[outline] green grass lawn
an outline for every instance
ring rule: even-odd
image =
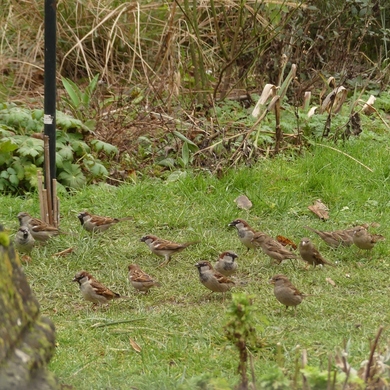
[[[369,355],[370,345],[380,325],[385,325],[381,342],[383,347],[389,336],[390,308],[389,292],[390,242],[388,233],[390,156],[388,143],[367,136],[338,147],[372,169],[373,173],[341,153],[318,146],[298,157],[284,155],[271,160],[258,161],[254,167],[232,170],[220,180],[206,172],[186,173],[176,180],[142,179],[138,183],[115,187],[104,185],[89,186],[80,191],[61,195],[61,228],[71,234],[55,238],[45,246],[33,250],[33,261],[23,268],[41,305],[42,313],[54,321],[57,331],[57,350],[49,366],[62,382],[80,389],[230,389],[237,383],[238,352],[226,339],[223,328],[227,321],[226,312],[231,300],[230,292],[224,299],[216,294],[211,295],[199,281],[195,263],[203,258],[214,263],[220,252],[231,249],[239,255],[239,278],[248,283],[234,290],[253,295],[253,317],[259,343],[250,347],[257,384],[278,366],[291,379],[303,350],[307,350],[308,364],[327,371],[329,355],[347,347],[349,361],[356,370]],[[275,236],[280,234],[298,243],[303,236],[310,236],[323,255],[338,266],[305,270],[303,261],[287,261],[276,267],[262,252],[248,251],[240,243],[235,230],[227,224],[237,217],[245,219],[255,228]],[[375,222],[380,224],[374,231],[388,238],[368,253],[359,252],[356,247],[332,250],[314,234],[304,229],[305,225],[325,230],[340,229],[354,224]],[[92,310],[90,303],[83,301],[77,283],[71,283],[75,273],[84,268],[107,286],[131,299],[112,302],[109,306]],[[148,233],[179,242],[197,240],[201,242],[175,256],[167,267],[157,268],[162,259],[152,255],[140,238]],[[275,298],[268,279],[278,273],[284,273],[303,292],[311,295],[297,309],[296,317],[293,309],[286,310]],[[24,210],[38,217],[39,209],[36,193],[23,198],[1,197],[1,222],[12,231],[17,230],[17,213]],[[114,217],[133,215],[135,221],[123,221],[102,234],[92,235],[82,229],[76,214],[83,210]],[[136,263],[163,284],[146,295],[136,293],[127,280],[128,263]],[[306,207],[319,198],[330,207],[330,218],[326,223],[320,220]],[[233,200],[240,194],[246,194],[254,203],[250,212],[238,209]],[[72,246],[75,251],[67,257],[55,258],[52,254]],[[136,341],[142,352],[133,349],[130,340]],[[331,278],[337,286],[330,285],[325,278]]]

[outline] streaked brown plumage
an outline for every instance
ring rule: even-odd
[[[274,285],[274,294],[277,300],[281,303],[286,306],[286,310],[290,305],[295,307],[300,304],[305,297],[310,296],[300,292],[290,281],[285,275],[279,274],[272,277],[269,282]]]
[[[299,245],[299,251],[302,258],[305,262],[315,267],[318,265],[327,265],[332,266],[336,266],[330,262],[323,257],[314,245],[309,238],[305,237],[301,241]]]
[[[153,235],[146,235],[141,238],[140,241],[145,243],[153,253],[160,257],[164,257],[165,261],[158,266],[166,265],[170,262],[172,255],[180,252],[186,248],[191,245],[197,244],[200,241],[195,241],[183,243],[177,243],[163,239],[157,237]]]
[[[358,226],[355,230],[353,237],[353,242],[359,249],[370,250],[376,245],[376,243],[382,240],[385,240],[385,237],[381,235],[374,234],[370,234],[367,230],[367,229],[362,226]]]
[[[115,299],[123,298],[124,299],[129,299],[129,297],[123,296],[119,294],[114,292],[95,279],[92,275],[85,271],[80,271],[74,276],[73,282],[77,282],[79,285],[81,293],[84,299],[91,302],[95,305],[108,303],[110,300]]]
[[[256,247],[261,247],[264,253],[273,259],[279,264],[284,260],[289,259],[296,259],[298,256],[287,249],[279,242],[274,239],[270,236],[266,234],[261,232],[257,232],[253,237],[252,241]]]
[[[114,218],[94,215],[86,211],[78,213],[78,218],[83,228],[89,232],[103,232],[112,226],[122,221],[130,220],[134,219],[132,217]]]
[[[232,288],[235,284],[234,282],[226,277],[220,273],[214,270],[210,262],[206,261],[201,261],[194,265],[198,268],[199,274],[199,279],[202,284],[207,288],[214,292],[219,292],[224,293]]]
[[[161,284],[153,279],[152,277],[143,271],[141,269],[138,265],[134,264],[130,264],[128,267],[129,272],[128,277],[131,284],[134,288],[140,291],[147,293],[153,286],[157,287],[161,287]]]

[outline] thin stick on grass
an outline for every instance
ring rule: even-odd
[[[328,148],[337,152],[344,155],[345,156],[351,159],[365,168],[371,172],[375,172],[372,169],[365,165],[361,162],[348,154],[337,149],[333,147],[327,145],[315,143],[317,144],[314,145],[323,147]]]
[[[57,229],[59,225],[58,203],[57,190],[57,181],[56,179],[52,179],[52,189],[53,209],[53,227],[54,225]]]
[[[141,318],[140,318],[128,320],[115,321],[102,324],[103,323],[98,323],[91,325],[91,328],[97,328],[104,327],[121,324],[130,323],[137,321],[143,320],[147,318],[148,317],[143,317]]]
[[[380,326],[377,333],[376,337],[373,344],[371,348],[370,356],[368,361],[366,371],[364,380],[366,384],[370,376],[370,368],[372,364],[375,351],[377,347],[378,342],[384,327],[382,326]]]
[[[37,179],[38,191],[40,208],[40,212],[41,220],[44,221],[45,221],[46,216],[45,215],[44,205],[43,192],[43,179],[41,171],[40,172],[39,170]]]

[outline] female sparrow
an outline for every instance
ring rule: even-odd
[[[279,274],[272,277],[269,281],[272,284],[274,284],[274,294],[277,300],[281,303],[286,306],[286,311],[289,306],[295,306],[295,315],[296,313],[296,306],[300,304],[305,297],[309,296],[302,293],[292,284],[286,276]]]
[[[215,265],[215,270],[225,276],[230,276],[235,273],[236,273],[238,265],[237,264],[235,260],[238,256],[237,254],[231,251],[225,251],[219,255],[219,257]]]
[[[161,284],[153,279],[153,278],[140,269],[139,265],[134,264],[130,264],[128,267],[129,272],[128,277],[130,282],[134,288],[140,291],[147,293],[152,286],[161,287]]]
[[[320,253],[314,245],[310,240],[310,239],[305,237],[301,241],[299,245],[299,251],[302,258],[305,262],[315,267],[318,265],[326,265],[333,266],[334,268],[335,265],[326,260]]]
[[[257,247],[261,247],[264,253],[273,259],[279,264],[286,259],[296,259],[298,256],[291,252],[287,249],[279,242],[268,235],[261,232],[256,232],[252,239],[253,244]]]
[[[129,299],[129,297],[123,296],[119,294],[112,291],[105,286],[94,279],[92,275],[85,271],[80,271],[74,276],[73,282],[78,282],[80,289],[82,295],[84,299],[93,303],[93,307],[98,304],[103,304],[107,303],[111,300],[120,298]]]
[[[170,262],[172,255],[180,252],[189,246],[197,243],[200,241],[196,241],[184,243],[176,243],[163,239],[157,237],[153,235],[145,235],[140,240],[141,242],[145,242],[151,251],[158,256],[165,257],[165,261],[159,265],[159,267],[166,265]]]
[[[78,214],[78,218],[83,228],[89,232],[102,232],[106,230],[110,227],[122,221],[128,220],[132,220],[132,217],[116,218],[105,217],[92,214],[86,211],[85,211]]]
[[[361,226],[357,227],[356,226],[353,236],[353,242],[359,249],[363,249],[368,250],[372,249],[378,241],[384,240],[386,239],[382,235],[370,234],[365,227]]]
[[[15,248],[21,253],[30,254],[35,244],[35,240],[31,234],[28,228],[24,226],[22,226],[15,235],[14,240]]]
[[[328,231],[322,231],[312,228],[306,225],[305,228],[315,233],[320,236],[320,237],[325,243],[333,248],[337,248],[343,246],[350,247],[353,243],[353,235],[356,228],[349,228],[344,230]]]
[[[34,218],[26,212],[19,212],[18,216],[20,227],[27,227],[34,239],[38,241],[45,242],[54,236],[58,235],[62,233],[59,229],[44,222],[36,218]]]
[[[238,234],[238,236],[242,244],[247,247],[247,251],[252,248],[252,249],[256,249],[256,245],[252,242],[253,236],[254,236],[256,232],[255,231],[247,222],[242,219],[236,219],[227,225],[230,226],[236,227]]]
[[[198,268],[200,282],[207,288],[214,292],[219,292],[224,293],[232,288],[235,284],[234,282],[226,277],[220,273],[214,270],[210,262],[206,261],[201,261],[194,265]]]

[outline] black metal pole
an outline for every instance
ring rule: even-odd
[[[45,52],[44,69],[45,67],[44,78],[44,134],[49,136],[49,149],[50,165],[49,172],[45,172],[45,184],[46,188],[51,187],[52,179],[56,179],[56,0],[45,0],[45,30],[44,34],[45,42],[44,41]],[[55,201],[53,198],[54,194],[51,194],[51,208],[52,210]]]

